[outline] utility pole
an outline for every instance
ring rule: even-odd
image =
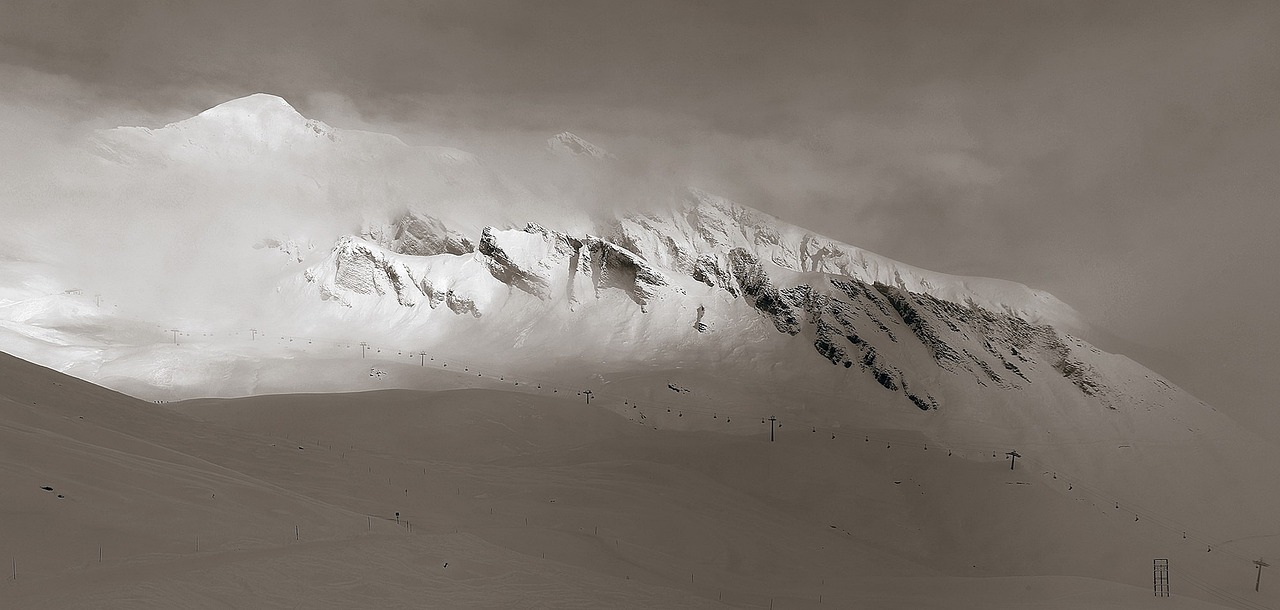
[[[102,307],[101,306],[101,301],[102,295],[100,294],[95,294],[95,303],[98,308]]]
[[[1260,587],[1260,581],[1261,569],[1264,567],[1269,567],[1269,564],[1264,561],[1260,558],[1260,559],[1254,561],[1253,563],[1258,567],[1257,578],[1255,584],[1255,592],[1258,592]]]
[[[425,351],[420,351],[418,355],[420,356],[420,366],[425,366],[425,358],[427,354]]]
[[[774,423],[777,421],[776,416],[771,415],[768,419],[770,423],[770,442],[774,442]]]
[[[590,405],[590,399],[591,401],[592,394],[591,390],[586,390],[582,393],[585,395],[586,399],[586,404]]]
[[[1011,457],[1011,464],[1010,469],[1013,470],[1015,465],[1017,457],[1023,457],[1015,450],[1008,452],[1005,454]]]
[[[365,358],[365,351],[367,350],[368,344],[369,343],[361,341],[360,344],[362,348],[362,358]]]
[[[176,346],[177,342],[177,336],[180,330],[176,329],[168,329],[170,330],[168,331],[173,333],[173,342]]]
[[[251,341],[257,340],[256,339],[256,335],[259,331],[255,328],[251,328],[250,330],[251,334]]]

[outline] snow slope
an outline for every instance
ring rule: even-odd
[[[146,608],[304,605],[308,607],[432,607],[801,608],[874,606],[880,608],[1211,608],[1245,594],[1248,583],[1226,584],[1220,561],[1149,526],[1075,501],[1034,470],[1007,471],[1002,462],[901,446],[818,440],[809,433],[783,433],[774,444],[762,437],[651,430],[571,399],[499,390],[265,396],[153,406],[0,353],[0,481],[8,491],[0,501],[0,550],[11,558],[13,575],[0,585],[5,603],[25,608]],[[1152,553],[1170,556],[1181,573],[1221,585],[1217,592],[1200,591],[1175,578],[1176,597],[1151,598],[1147,571]],[[839,471],[815,465],[841,463]]]

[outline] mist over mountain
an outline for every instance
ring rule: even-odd
[[[1264,550],[1272,488],[1237,489],[1238,463],[1271,460],[1275,449],[1155,372],[1088,342],[1097,332],[1072,307],[1046,292],[1010,281],[936,273],[890,259],[641,167],[567,131],[553,136],[524,160],[407,144],[393,135],[337,128],[301,115],[281,97],[255,93],[160,127],[105,128],[77,146],[65,183],[47,186],[48,205],[3,236],[12,244],[0,265],[0,350],[144,399],[160,401],[297,392],[479,388],[586,401],[642,429],[758,435],[779,417],[789,432],[835,441],[848,431],[891,430],[985,459],[990,446],[1021,450],[1055,481],[1059,470],[1153,516],[1198,527],[1195,539],[1237,554]]]
[[[378,329],[409,341],[446,333],[492,335],[493,349],[511,349],[512,338],[545,332],[566,315],[598,321],[600,328],[579,351],[621,360],[645,360],[676,345],[696,350],[748,341],[761,319],[786,336],[802,334],[833,364],[875,369],[876,354],[891,348],[862,341],[879,334],[897,343],[887,324],[916,319],[906,308],[888,315],[887,302],[911,308],[895,291],[1022,323],[1051,325],[1065,332],[1087,333],[1088,327],[1070,307],[1047,294],[1012,282],[932,273],[832,240],[727,199],[651,176],[638,176],[604,149],[566,131],[548,139],[547,155],[533,158],[519,171],[457,149],[410,146],[391,135],[338,129],[301,115],[280,97],[255,93],[159,128],[123,127],[98,131],[87,145],[91,154],[77,188],[92,188],[101,198],[90,211],[47,216],[27,242],[50,253],[27,263],[53,265],[55,278],[112,304],[112,314],[225,329],[278,320],[287,326],[312,329],[339,318],[349,333]],[[1007,356],[985,346],[990,362],[965,355],[957,367],[1007,371]],[[856,326],[846,311],[875,308],[865,319],[876,332]],[[463,325],[443,312],[466,312],[472,321]],[[530,180],[529,167],[546,168],[539,180]],[[66,248],[51,248],[51,235],[61,235]],[[1000,374],[983,374],[989,383],[1005,383]],[[937,341],[931,330],[915,330],[929,341]],[[627,349],[614,346],[624,336]]]
[[[692,375],[726,374],[847,399],[828,406],[796,404],[785,408],[817,421],[914,417],[912,425],[942,431],[983,421],[981,434],[1012,439],[1089,438],[1135,428],[1146,410],[1207,408],[1153,372],[1087,344],[1092,329],[1071,307],[1043,291],[1003,280],[955,276],[923,270],[823,236],[720,196],[639,172],[602,148],[566,131],[549,139],[545,150],[520,166],[449,148],[411,146],[391,135],[340,129],[304,117],[280,97],[255,93],[159,128],[123,127],[98,131],[86,144],[85,171],[75,183],[101,197],[94,210],[48,216],[25,241],[38,253],[5,262],[4,347],[16,354],[137,395],[168,399],[299,390],[319,380],[310,374],[288,379],[269,373],[286,362],[332,358],[318,347],[365,343],[410,355],[423,353],[511,374],[585,383],[609,372],[687,370]],[[334,391],[364,388],[370,379],[324,380]],[[376,386],[415,387],[416,380],[373,376]],[[256,342],[259,330],[278,344]]]

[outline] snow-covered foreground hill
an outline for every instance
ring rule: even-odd
[[[1206,553],[1145,518],[1139,522],[1021,461],[1014,470],[977,450],[924,445],[924,436],[900,430],[820,432],[783,427],[771,444],[766,434],[735,435],[653,429],[570,397],[492,389],[274,396],[156,406],[0,354],[0,482],[5,489],[0,549],[12,562],[0,592],[7,605],[26,608],[317,607],[485,607],[992,608],[1209,608],[1239,600],[1254,603],[1246,568],[1225,553]],[[1149,583],[1152,556],[1170,557],[1174,570],[1172,599],[1152,598]]]

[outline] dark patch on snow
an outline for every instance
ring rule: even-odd
[[[705,306],[699,305],[697,312],[697,317],[694,324],[694,327],[698,332],[703,333],[707,332],[708,328],[706,324],[702,321],[705,314]]]
[[[736,248],[729,252],[729,264],[731,273],[738,283],[744,296],[753,307],[770,317],[778,330],[791,335],[799,334],[801,327],[793,308],[772,284],[757,258],[742,248]]]
[[[712,287],[721,287],[735,297],[739,296],[739,292],[733,281],[729,272],[723,268],[715,256],[708,254],[703,254],[696,259],[693,264],[692,277],[696,280]]]
[[[878,283],[873,287],[884,296],[903,321],[912,331],[920,342],[929,350],[935,361],[945,368],[951,369],[951,364],[960,362],[959,356],[954,349],[943,340],[929,322],[916,307],[912,299],[912,294],[902,289]]]

